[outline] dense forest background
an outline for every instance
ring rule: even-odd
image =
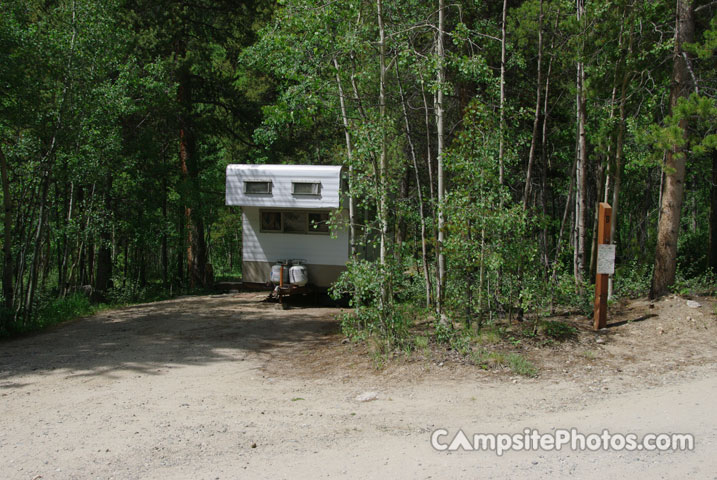
[[[229,163],[345,164],[349,170],[352,253],[369,243],[376,247],[376,260],[356,254],[334,292],[349,295],[356,310],[343,326],[349,331],[374,330],[391,339],[399,339],[419,308],[435,316],[438,330],[458,324],[481,325],[499,316],[521,319],[568,305],[589,311],[596,260],[597,204],[604,200],[613,206],[612,242],[617,244],[617,271],[611,288],[615,297],[697,288],[714,291],[717,266],[716,2],[680,0],[418,2],[281,0],[277,2],[106,0],[3,0],[0,4],[0,165],[2,169],[2,332],[23,331],[71,311],[87,294],[95,301],[122,303],[206,288],[216,278],[241,276],[241,214],[224,205],[224,168]]]

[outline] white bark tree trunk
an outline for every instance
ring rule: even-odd
[[[337,87],[339,95],[340,106],[345,136],[346,150],[347,148],[348,176],[349,228],[349,238],[351,259],[355,259],[357,254],[356,239],[356,233],[355,208],[352,188],[353,184],[353,169],[352,146],[351,138],[349,128],[349,124],[345,102],[345,98],[340,75],[340,67],[336,58],[334,58],[333,63],[336,70],[336,75]]]
[[[437,189],[438,211],[437,265],[438,275],[436,302],[438,316],[441,322],[447,322],[443,313],[446,281],[446,263],[443,245],[445,238],[445,216],[444,212],[445,190],[445,179],[443,161],[444,139],[444,130],[443,91],[445,79],[444,62],[445,57],[444,46],[444,0],[439,0],[439,19],[436,52],[439,63],[437,75],[437,91],[434,104],[436,118],[437,140]]]

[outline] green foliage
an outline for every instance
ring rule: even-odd
[[[36,314],[27,322],[22,322],[12,321],[12,313],[4,310],[0,312],[0,316],[4,317],[5,321],[0,324],[0,338],[13,336],[36,331],[58,324],[95,313],[101,307],[93,306],[86,295],[79,293],[75,293],[63,298],[58,298],[52,299],[43,304],[36,310]]]
[[[594,312],[595,292],[595,287],[586,280],[585,279],[582,289],[582,293],[578,292],[574,297],[574,302],[571,304],[580,310],[581,314],[587,317],[591,317]]]
[[[652,274],[652,266],[634,260],[618,267],[613,278],[613,296],[616,298],[635,298],[646,295],[649,291]]]
[[[129,280],[129,282],[120,282],[118,280],[115,284],[116,286],[109,289],[106,294],[108,301],[113,304],[122,305],[145,301],[146,300],[148,291],[147,286],[141,286],[139,282]]]
[[[542,321],[539,326],[539,331],[541,331],[543,335],[554,340],[563,341],[576,338],[578,332],[576,328],[561,321]]]
[[[555,283],[547,294],[555,305],[560,305],[577,309],[583,316],[590,316],[594,309],[594,286],[585,278],[580,288],[576,287],[573,275],[569,272],[563,272],[559,275]]]
[[[349,296],[350,306],[355,307],[377,303],[377,296],[379,292],[379,285],[382,279],[376,268],[376,264],[365,260],[350,261],[347,265],[347,269],[333,286],[330,291],[331,296],[336,300],[340,299],[344,295]]]
[[[717,117],[717,102],[714,98],[693,93],[688,97],[680,97],[671,114],[664,119],[664,126],[653,126],[650,132],[650,138],[655,145],[657,151],[662,152],[676,147],[681,148],[688,146],[692,153],[698,155],[708,152],[717,148],[717,134],[714,130],[714,124]],[[685,120],[689,120],[690,131],[684,131]]]
[[[428,317],[424,267],[435,284],[438,210],[446,214],[444,250],[447,266],[443,311],[451,326],[434,324],[435,341],[464,352],[474,343],[525,342],[527,337],[489,324],[493,318],[539,317],[555,306],[571,306],[588,316],[592,310],[592,285],[576,285],[573,269],[574,182],[569,174],[575,157],[575,64],[584,65],[588,147],[586,217],[588,231],[606,171],[612,189],[618,172],[622,173],[617,225],[618,262],[614,293],[618,298],[645,294],[651,277],[664,152],[677,146],[688,161],[685,206],[678,247],[678,292],[714,292],[714,280],[706,272],[712,157],[717,146],[714,60],[717,20],[699,15],[694,44],[688,46],[694,93],[669,106],[672,72],[674,2],[586,2],[585,15],[578,22],[573,5],[560,0],[510,2],[507,14],[505,103],[501,111],[500,86],[502,10],[498,2],[460,2],[447,8],[445,58],[436,55],[436,5],[404,0],[384,4],[388,69],[382,73],[377,57],[378,25],[373,2],[301,0],[234,2],[209,0],[200,6],[163,1],[78,0],[54,2],[7,0],[0,3],[0,146],[8,164],[8,191],[2,203],[13,207],[8,235],[13,286],[22,285],[2,325],[18,311],[32,321],[72,315],[70,296],[55,306],[51,300],[97,280],[99,258],[109,252],[114,287],[104,294],[111,303],[126,304],[187,290],[187,241],[206,240],[208,260],[219,278],[241,274],[241,214],[223,203],[224,169],[228,163],[341,164],[351,168],[360,254],[332,290],[337,297],[348,297],[354,310],[341,321],[347,336],[375,341],[382,351],[430,344],[434,337],[410,341],[410,329],[420,317]],[[443,92],[445,200],[437,204],[436,92]],[[193,140],[186,171],[179,170],[179,133]],[[524,200],[528,157],[533,151],[532,194]],[[542,325],[550,339],[570,334],[564,327]],[[386,222],[384,263],[373,261]],[[531,139],[536,105],[539,110],[535,142]],[[379,106],[380,78],[387,103]],[[426,228],[425,246],[420,243],[421,220]],[[536,89],[549,97],[536,104]],[[430,265],[421,266],[422,245]],[[538,32],[543,36],[543,51],[538,52]],[[424,219],[418,216],[420,192]],[[378,166],[385,150],[386,168]]]
[[[434,322],[435,336],[437,342],[443,344],[451,342],[454,337],[456,333],[451,327],[441,322]]]
[[[342,330],[349,338],[364,339],[374,335],[383,342],[386,350],[407,345],[409,329],[415,319],[415,307],[410,304],[399,304],[392,300],[386,305],[381,303],[380,293],[382,282],[389,281],[387,271],[383,270],[376,263],[363,260],[349,262],[346,270],[332,287],[330,291],[332,298],[339,299],[345,296],[349,298],[349,304],[355,311],[344,314],[342,318]]]
[[[79,293],[75,293],[70,295],[63,299],[55,299],[39,309],[34,323],[39,328],[58,323],[75,318],[92,314],[96,309],[91,304],[87,296]]]
[[[508,189],[498,183],[499,170],[494,160],[499,142],[495,129],[496,119],[483,103],[473,101],[466,113],[464,129],[446,159],[447,168],[455,177],[446,205],[449,235],[445,245],[448,261],[449,281],[446,304],[452,315],[469,323],[474,315],[482,317],[487,309],[498,309],[511,313],[520,310],[526,311],[543,307],[547,304],[549,286],[544,280],[545,273],[537,261],[538,246],[534,233],[539,223],[527,218],[523,207],[510,199]]]
[[[468,355],[472,350],[472,336],[455,330],[449,341],[450,347],[455,351],[459,353],[464,356]]]
[[[695,276],[690,276],[686,277],[683,272],[678,270],[674,286],[673,291],[680,295],[702,295],[709,296],[717,294],[717,274],[709,270]]]

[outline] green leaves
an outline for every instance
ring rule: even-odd
[[[694,93],[687,97],[680,97],[671,114],[665,118],[662,126],[653,125],[643,139],[654,146],[656,153],[660,153],[670,149],[682,149],[686,147],[695,155],[701,155],[717,148],[717,133],[715,126],[717,119],[717,101],[713,98]],[[685,130],[685,125],[689,125],[689,130]]]

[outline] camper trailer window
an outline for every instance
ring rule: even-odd
[[[244,184],[246,194],[271,194],[271,181],[245,181]]]
[[[318,182],[292,182],[292,194],[297,195],[320,195],[320,188],[321,184]]]
[[[282,228],[281,219],[282,217],[280,212],[269,212],[263,211],[261,214],[261,232],[281,232]]]
[[[314,234],[328,235],[330,233],[329,224],[329,220],[330,216],[328,212],[286,211],[262,211],[260,215],[261,223],[261,232],[268,233]]]
[[[328,223],[329,219],[329,213],[319,213],[315,212],[308,214],[309,226],[309,232],[314,233],[329,233],[329,227]]]
[[[306,212],[283,212],[283,229],[284,233],[307,233],[307,216]]]

